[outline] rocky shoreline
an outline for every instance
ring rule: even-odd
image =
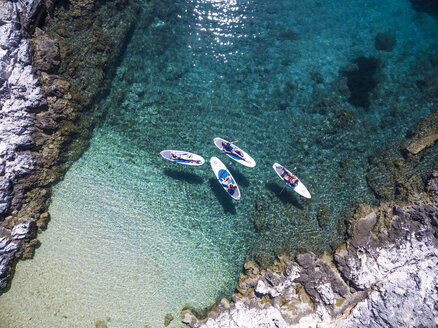
[[[438,279],[438,172],[435,172],[427,184],[424,193],[418,194],[415,203],[403,208],[393,203],[386,203],[377,208],[363,206],[358,209],[350,227],[348,241],[337,249],[334,255],[326,254],[320,258],[311,253],[300,254],[293,260],[282,256],[266,270],[260,270],[256,264],[248,261],[245,265],[245,272],[241,277],[231,303],[224,298],[215,310],[211,311],[206,318],[201,320],[188,310],[183,312],[181,320],[192,328],[235,327],[397,327],[436,327],[438,323],[438,293],[436,283]]]
[[[17,259],[31,257],[38,242],[36,237],[38,229],[44,229],[49,218],[48,209],[52,185],[61,179],[67,168],[86,148],[93,126],[104,112],[100,109],[94,109],[92,105],[108,88],[114,73],[115,62],[123,52],[123,48],[135,22],[136,12],[129,0],[122,0],[104,4],[97,1],[72,1],[69,6],[68,14],[54,1],[35,0],[23,3],[1,0],[0,5],[0,33],[1,55],[0,98],[1,110],[0,133],[0,290],[7,288]],[[107,20],[118,17],[117,24],[95,19],[100,10],[118,12]],[[83,48],[88,56],[84,57]]]
[[[349,239],[333,255],[317,256],[311,253],[301,254],[292,260],[283,255],[267,269],[262,269],[252,262],[247,262],[231,303],[224,299],[205,319],[199,319],[189,311],[183,312],[183,322],[193,327],[288,327],[292,326],[315,327],[339,327],[438,326],[438,294],[436,285],[438,274],[438,172],[434,173],[425,186],[417,168],[428,167],[423,172],[430,172],[436,165],[438,112],[433,113],[414,127],[403,149],[404,155],[389,156],[385,151],[369,160],[376,165],[367,177],[368,184],[378,197],[388,201],[377,208],[363,206],[358,209],[349,229]],[[101,5],[94,1],[73,1],[68,13],[60,9],[58,20],[52,19],[41,27],[45,17],[52,17],[55,1],[31,0],[25,3],[0,0],[0,105],[0,290],[6,290],[12,276],[14,266],[18,259],[31,257],[37,241],[37,229],[43,229],[49,219],[48,208],[52,185],[62,177],[69,164],[85,150],[93,126],[101,113],[91,112],[90,108],[111,79],[111,68],[123,49],[124,43],[134,25],[135,9],[129,10],[120,17],[133,16],[123,24],[111,24],[100,19],[96,13]],[[437,74],[429,78],[431,98],[436,99]],[[115,11],[130,4],[130,0],[120,0],[108,4]],[[80,35],[78,44],[69,44],[71,34]],[[100,56],[85,56],[81,51],[83,47]],[[105,34],[102,25],[111,32]],[[63,20],[68,22],[67,27],[62,25]],[[88,30],[93,31],[87,39]]]
[[[31,150],[35,145],[32,135],[35,131],[36,114],[48,108],[43,89],[32,62],[33,50],[33,45],[29,35],[35,27],[44,10],[42,1],[31,1],[28,6],[15,2],[3,1],[0,5],[0,21],[2,22],[0,35],[1,51],[1,72],[0,101],[2,108],[1,114],[0,129],[1,180],[0,201],[1,226],[0,231],[0,289],[6,287],[12,268],[15,259],[24,255],[36,242],[35,237],[36,229],[35,218],[25,217],[13,217],[19,210],[24,200],[27,187],[25,181],[27,177],[34,174],[38,169],[35,156]]]

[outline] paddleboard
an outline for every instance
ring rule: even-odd
[[[205,161],[203,157],[199,156],[199,155],[184,151],[174,150],[164,150],[160,152],[160,153],[162,157],[173,162],[186,165],[196,166],[203,165]]]
[[[277,163],[273,163],[273,168],[278,175],[283,181],[288,186],[296,192],[302,196],[306,198],[311,198],[311,194],[310,193],[301,181],[299,178],[294,175],[298,180],[298,182],[294,185],[291,184],[286,181],[284,177],[285,173],[284,168],[285,167]]]
[[[254,159],[241,149],[235,145],[233,144],[229,144],[232,149],[232,153],[225,151],[223,146],[223,142],[228,143],[229,142],[221,138],[215,138],[213,141],[216,146],[229,157],[241,164],[248,167],[255,167],[256,163]],[[241,154],[242,158],[234,154],[236,153],[236,152]]]
[[[211,157],[210,162],[212,169],[216,176],[219,182],[226,192],[235,200],[239,200],[241,195],[237,184],[229,171],[223,163],[216,157]],[[236,187],[229,189],[229,184],[232,184]]]

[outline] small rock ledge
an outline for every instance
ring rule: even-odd
[[[436,327],[438,323],[438,293],[436,289],[438,277],[438,172],[435,172],[426,187],[427,193],[420,195],[420,200],[404,209],[392,204],[384,204],[376,209],[362,209],[349,230],[349,240],[338,249],[333,256],[326,254],[320,258],[311,253],[297,255],[294,261],[285,257],[279,259],[269,268],[261,271],[253,262],[247,262],[231,303],[223,299],[215,310],[211,311],[205,319],[199,320],[188,310],[183,312],[182,320],[192,328],[297,327],[417,327],[422,325],[426,327]]]

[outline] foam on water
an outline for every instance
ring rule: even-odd
[[[157,13],[156,21],[139,23],[117,72],[110,95],[97,106],[108,112],[104,122],[95,130],[90,147],[55,188],[50,209],[52,219],[47,230],[40,235],[41,245],[32,261],[19,262],[11,289],[0,298],[0,326],[88,327],[103,319],[112,327],[162,326],[166,312],[176,317],[171,326],[178,327],[180,310],[187,306],[202,310],[213,305],[219,297],[231,295],[245,259],[249,256],[264,264],[277,252],[306,250],[321,251],[344,240],[341,215],[359,202],[376,203],[375,196],[368,187],[365,176],[370,166],[367,156],[390,140],[399,140],[413,123],[429,113],[428,103],[414,108],[410,102],[422,98],[415,84],[419,57],[432,48],[438,34],[437,23],[426,14],[418,15],[407,1],[329,1],[175,1],[166,14]],[[373,56],[384,63],[379,69],[379,91],[387,97],[372,99],[368,110],[348,105],[348,97],[336,88],[341,72],[355,63],[356,58]],[[257,161],[254,170],[233,163],[231,170],[241,190],[241,202],[232,201],[215,180],[207,160],[218,155],[226,164],[228,160],[211,142],[215,136],[235,141]],[[284,186],[270,166],[275,162],[293,168],[312,194],[312,200],[306,200]],[[162,149],[183,149],[202,155],[207,161],[203,167],[187,167],[166,161],[158,155]],[[378,52],[374,47],[374,34],[388,31],[396,34],[396,48],[391,52]]]

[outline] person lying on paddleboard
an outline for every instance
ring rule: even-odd
[[[232,147],[232,142],[222,141],[223,151],[230,154],[235,156],[243,160],[244,160],[244,156],[242,152],[242,151],[239,150]]]
[[[294,174],[285,168],[283,166],[283,172],[282,177],[286,183],[291,184],[289,185],[295,186],[297,185],[299,180],[298,179]]]
[[[232,183],[231,181],[231,177],[230,176],[226,176],[228,177],[221,179],[221,183],[224,188],[226,188],[226,190],[229,194],[233,195],[235,190],[237,186],[237,185]]]
[[[201,161],[199,160],[193,160],[192,157],[194,157],[190,154],[188,154],[176,153],[172,152],[171,154],[171,158],[176,160],[187,161],[199,163]]]

